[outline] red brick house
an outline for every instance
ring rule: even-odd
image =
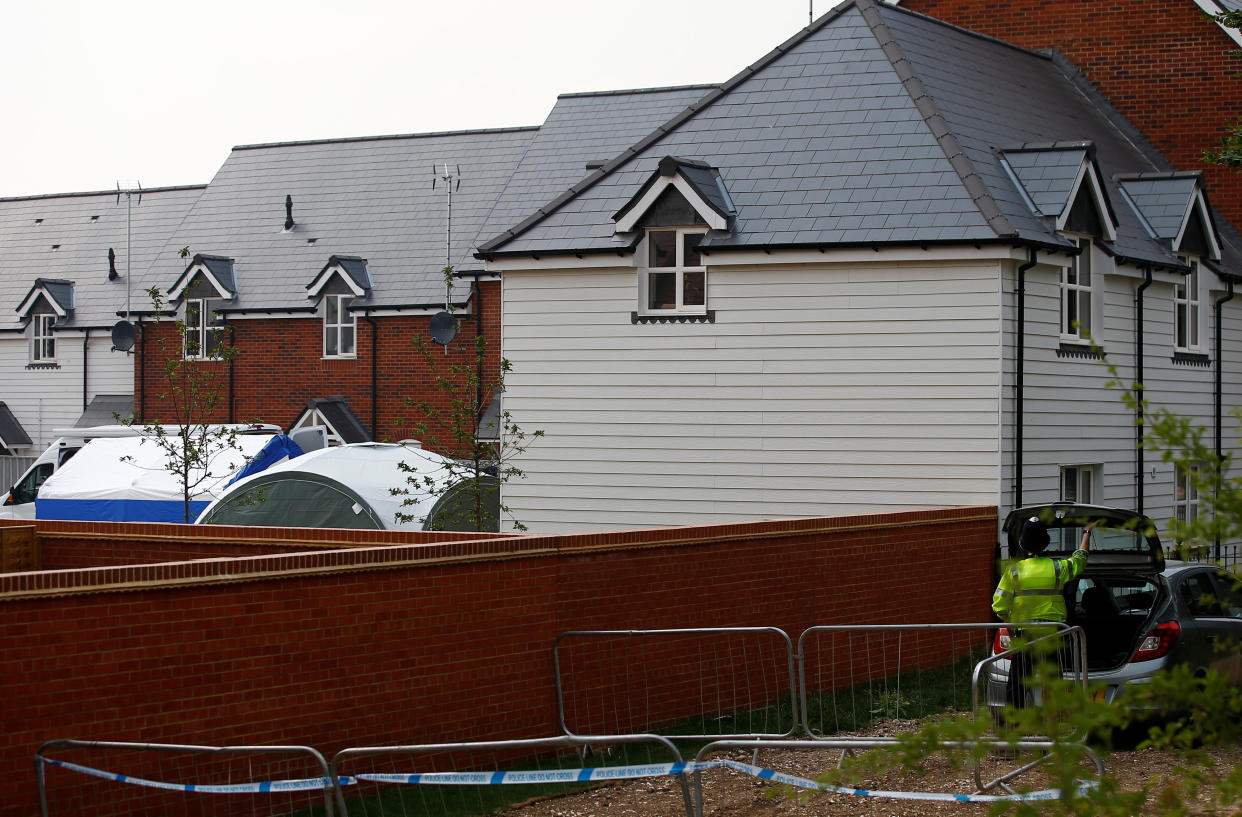
[[[1175,166],[1186,170],[1203,169],[1214,207],[1235,225],[1242,224],[1242,173],[1203,162],[1203,150],[1215,148],[1242,111],[1242,61],[1235,54],[1242,40],[1236,30],[1224,29],[1206,14],[1222,10],[1218,0],[1119,0],[1107,3],[1087,3],[1069,0],[895,0],[899,6],[1028,48],[1060,50]]]

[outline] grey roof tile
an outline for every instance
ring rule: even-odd
[[[143,287],[169,288],[185,267],[177,251],[187,244],[192,252],[235,259],[237,296],[227,310],[304,308],[310,304],[305,287],[334,255],[366,258],[372,286],[367,306],[432,305],[445,300],[441,268],[468,258],[478,229],[533,137],[533,128],[510,129],[247,146],[235,148],[181,225],[143,272]],[[447,190],[440,179],[445,162],[461,183],[452,192],[452,247],[447,253]],[[293,230],[284,231],[285,195],[292,196]]]
[[[136,307],[147,305],[140,276],[157,253],[176,234],[183,218],[205,189],[201,186],[151,189],[129,199],[112,191],[0,199],[0,328],[16,328],[21,326],[15,309],[39,277],[73,282],[74,313],[63,325],[68,328],[112,326],[126,307],[127,294]],[[108,249],[115,251],[116,280],[109,281]],[[133,280],[126,279],[132,269]]]

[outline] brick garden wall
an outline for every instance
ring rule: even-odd
[[[355,359],[323,359],[322,318],[317,316],[235,320],[231,323],[231,343],[238,353],[231,365],[224,362],[201,362],[193,364],[212,374],[221,403],[208,419],[215,422],[268,422],[288,429],[311,399],[343,395],[366,428],[372,428],[372,356],[374,350],[376,393],[373,436],[378,441],[392,441],[417,436],[410,425],[421,417],[405,400],[427,401],[444,410],[450,400],[434,386],[437,372],[446,374],[451,365],[474,366],[474,340],[481,329],[487,339],[483,383],[493,383],[498,370],[500,341],[499,283],[485,280],[482,284],[482,323],[475,314],[460,314],[460,330],[446,357],[443,348],[427,342],[433,349],[434,371],[412,343],[414,337],[428,338],[429,315],[379,316],[368,320],[359,314],[357,322],[357,353]],[[144,324],[146,337],[135,360],[136,398],[147,421],[168,423],[173,417],[163,372],[167,356],[181,353],[174,320],[166,318],[157,325]],[[228,410],[231,387],[232,413]]]
[[[1105,3],[1085,3],[1078,0],[902,0],[900,6],[1031,49],[1055,48],[1063,53],[1179,170],[1204,169],[1211,203],[1236,227],[1242,224],[1242,173],[1202,162],[1203,150],[1217,148],[1223,135],[1242,111],[1242,61],[1231,54],[1240,47],[1189,0],[1115,0]]]
[[[551,645],[558,634],[573,629],[775,626],[795,636],[807,626],[848,623],[987,621],[997,521],[995,508],[960,509],[563,536],[525,536],[415,544],[423,534],[312,532],[358,542],[357,548],[281,554],[287,540],[308,532],[274,531],[270,541],[234,544],[268,550],[265,555],[136,566],[0,575],[0,816],[37,814],[32,757],[43,741],[62,738],[203,744],[305,744],[330,755],[347,746],[549,736],[557,733]],[[126,543],[125,530],[150,537],[172,534],[174,526],[37,523],[51,538],[53,551],[73,533],[78,551],[97,533],[96,547],[122,558],[152,556],[149,542]],[[107,796],[91,814],[136,813],[122,798],[144,796],[55,769],[55,814],[73,813],[73,804]],[[698,708],[698,691],[686,690],[687,710]]]

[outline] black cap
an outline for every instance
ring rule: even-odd
[[[1024,523],[1020,537],[1020,546],[1023,551],[1035,555],[1042,553],[1050,543],[1048,531],[1046,524],[1033,516]]]

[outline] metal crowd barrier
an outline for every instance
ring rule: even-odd
[[[662,775],[678,778],[687,817],[702,816],[701,764],[711,752],[740,748],[759,749],[840,749],[843,753],[892,745],[895,738],[831,737],[810,721],[809,693],[835,690],[840,683],[872,682],[902,701],[902,673],[948,668],[955,673],[957,663],[974,660],[975,648],[987,656],[974,663],[970,681],[970,704],[975,718],[982,712],[980,688],[996,665],[1017,655],[1013,647],[992,655],[991,642],[953,641],[952,634],[970,630],[992,637],[1002,625],[989,622],[915,625],[832,625],[807,628],[797,640],[797,652],[785,631],[772,627],[573,631],[560,634],[553,647],[558,720],[564,734],[552,738],[349,748],[337,754],[329,765],[317,750],[304,746],[209,746],[69,740],[50,741],[38,749],[35,759],[41,814],[48,817],[45,768],[50,765],[120,783],[190,793],[265,793],[322,791],[325,815],[348,817],[343,789],[364,782],[412,785],[482,786],[531,783],[576,783]],[[651,730],[576,735],[567,720],[564,654],[571,639],[634,639],[649,644],[675,638],[641,657],[652,660],[655,684],[666,697],[684,693],[687,688],[702,689],[699,710],[714,715],[724,700],[768,707],[787,698],[793,719],[787,731],[722,734],[656,734]],[[47,752],[62,749],[178,753],[186,755],[291,755],[303,757],[319,774],[307,778],[200,784],[141,778],[47,757]],[[518,763],[540,751],[650,742],[667,751],[672,763],[526,771],[477,770],[477,759],[464,770],[341,775],[341,765],[363,757],[443,755],[490,751]],[[881,660],[843,674],[833,663],[813,682],[807,675],[823,651],[810,645],[841,634],[881,636]],[[1027,642],[1022,649],[1064,641],[1069,658],[1065,673],[1077,683],[1087,684],[1085,636],[1081,628],[1040,622],[1025,625],[1054,630]],[[1038,759],[985,783],[977,761],[972,761],[976,791],[974,795],[947,795],[929,798],[974,801],[1017,798],[1008,781],[1042,763]],[[735,761],[716,763],[769,780],[816,788],[817,784]],[[630,681],[646,690],[647,678],[587,678],[581,685],[594,696],[612,685],[631,693]],[[685,763],[673,740],[708,741],[693,763]],[[1054,743],[1035,736],[1003,747],[1047,751]],[[604,673],[618,657],[605,652],[603,659],[582,662],[591,673]],[[911,799],[910,793],[833,789],[850,793]],[[693,773],[696,793],[692,799],[687,778]],[[1085,749],[1102,774],[1100,757]],[[744,691],[726,689],[729,683],[747,685]],[[790,739],[799,726],[807,739]],[[1009,794],[983,796],[997,787]],[[929,636],[923,644],[911,635]],[[683,711],[691,708],[672,697]],[[590,706],[614,703],[592,700]],[[897,639],[891,649],[884,639]]]
[[[305,746],[216,746],[73,740],[54,740],[43,744],[35,754],[36,779],[42,817],[49,815],[46,787],[46,766],[50,765],[98,778],[149,789],[183,792],[187,794],[270,794],[299,791],[322,791],[325,815],[334,816],[332,792],[341,788],[330,775],[328,764],[318,750]],[[142,778],[47,757],[47,752],[61,749],[110,750],[190,755],[284,755],[305,756],[321,773],[318,777],[296,779],[253,781],[242,783],[188,783]]]
[[[623,666],[598,666],[598,675],[611,677],[611,682],[641,683],[645,688],[665,682],[675,686],[671,676],[710,664],[709,670],[728,674],[728,680],[736,682],[741,676],[748,684],[752,676],[758,676],[763,687],[747,704],[755,709],[766,706],[787,695],[792,714],[787,728],[709,733],[670,734],[665,737],[677,740],[708,740],[728,738],[782,738],[793,734],[797,727],[797,694],[793,642],[783,630],[773,627],[726,627],[722,628],[678,628],[674,629],[570,631],[561,633],[554,642],[553,655],[558,721],[564,734],[572,736],[578,734],[568,721],[565,682],[565,665],[569,642],[578,639],[614,639],[653,642],[671,639],[675,649],[679,638],[687,647],[696,646],[702,650],[710,643],[709,655],[692,656],[685,653],[661,656],[666,662],[653,670],[655,678],[632,676],[640,671],[638,661],[622,660]],[[737,689],[724,691],[724,696],[733,706],[723,705],[720,700],[700,700],[700,714],[717,715],[721,712],[743,708],[737,704],[747,697]],[[764,649],[763,640],[770,641],[765,665],[738,667],[735,658],[747,659],[748,650]],[[718,689],[720,678],[703,671],[691,684],[700,688]],[[612,724],[612,729],[588,729],[587,734],[605,732],[625,733],[624,724]],[[634,731],[650,732],[655,723],[645,718]],[[724,654],[717,653],[717,644],[723,644]]]
[[[660,776],[675,776],[678,780],[687,817],[695,817],[687,776],[694,769],[683,760],[679,750],[667,737],[651,734],[606,736],[561,736],[552,738],[395,746],[360,747],[340,751],[330,763],[331,779],[406,785],[488,786],[495,785],[565,783],[578,783]],[[669,763],[631,765],[624,766],[524,771],[505,771],[489,769],[448,772],[373,773],[359,772],[342,777],[342,764],[362,757],[443,754],[455,752],[497,751],[518,756],[543,749],[574,748],[605,745],[654,743],[668,751],[673,760]],[[341,815],[347,814],[342,788],[337,786],[336,794]]]

